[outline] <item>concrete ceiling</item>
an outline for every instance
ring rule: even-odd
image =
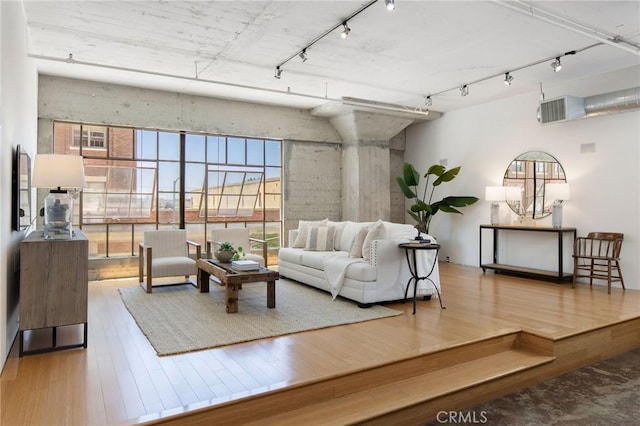
[[[364,1],[116,1],[23,1],[31,41],[30,55],[35,58],[40,73],[292,107],[326,109],[329,101],[347,97],[406,106],[408,110],[425,109],[425,96],[433,93],[431,110],[445,112],[512,95],[570,81],[640,64],[640,1],[418,1],[396,0],[396,10],[389,12],[380,0],[347,22],[352,31],[347,39],[340,38],[341,26],[310,46],[306,63],[296,56],[282,66],[282,79],[274,78],[275,67],[308,45],[316,37],[338,24],[368,2]],[[550,58],[576,49],[579,53],[562,57],[563,71],[553,73]],[[469,83],[470,95],[461,98],[458,87]],[[515,79],[510,87],[502,83],[507,70]],[[517,71],[512,71],[538,61],[544,61]]]

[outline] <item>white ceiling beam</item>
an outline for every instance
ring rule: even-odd
[[[619,36],[600,29],[576,22],[566,17],[560,16],[530,3],[520,0],[509,1],[497,0],[492,0],[497,4],[510,9],[554,25],[571,31],[591,38],[617,48],[640,56],[640,47],[634,43]]]

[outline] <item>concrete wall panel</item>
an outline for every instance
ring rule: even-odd
[[[320,220],[326,218],[336,221],[341,220],[341,178],[342,174],[341,159],[341,145],[320,143],[311,144],[299,141],[284,141],[284,179],[283,194],[285,207],[284,220],[285,237],[290,229],[297,228],[299,220]]]
[[[46,118],[89,123],[144,127],[171,130],[184,130],[258,137],[340,143],[341,138],[326,118],[313,116],[308,111],[295,109],[227,100],[103,83],[42,75],[39,81],[39,118]]]

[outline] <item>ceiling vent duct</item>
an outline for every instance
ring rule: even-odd
[[[586,117],[591,117],[626,111],[630,109],[640,108],[640,87],[628,89],[582,98],[569,96],[565,96],[541,102],[538,111],[538,120],[542,125],[547,124],[574,120]]]
[[[591,96],[584,99],[584,106],[586,114],[589,117],[609,114],[619,112],[623,112],[630,109],[640,108],[640,87],[634,87],[636,88],[627,89],[604,94]]]
[[[584,99],[570,96],[566,96],[558,98],[540,102],[539,119],[541,124],[573,120],[584,117],[586,115],[584,107]]]

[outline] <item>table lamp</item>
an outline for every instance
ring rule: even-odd
[[[53,188],[44,199],[44,239],[72,239],[73,203],[73,198],[67,189],[82,189],[85,185],[85,179],[83,162],[81,156],[73,155],[49,154],[37,154],[34,160],[33,178],[32,185],[37,188]]]
[[[492,201],[491,206],[491,212],[490,216],[491,220],[491,225],[498,225],[500,217],[500,206],[498,201],[505,201],[506,195],[504,186],[487,186],[485,190],[485,200]]]
[[[561,228],[563,220],[562,215],[562,201],[570,199],[570,189],[568,183],[550,183],[545,186],[545,198],[549,200],[553,200],[552,209],[552,226],[555,228]]]

